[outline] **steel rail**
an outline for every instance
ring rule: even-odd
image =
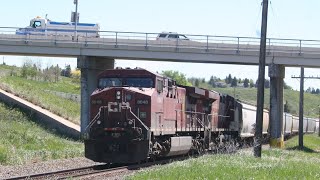
[[[96,168],[98,168],[102,166],[100,165],[96,165],[94,166],[90,166],[86,167],[76,168],[64,170],[49,172],[28,175],[20,176],[9,178],[10,180],[27,179],[42,179],[53,178],[66,177],[62,175],[68,175],[70,176],[66,176],[69,177],[73,174],[75,175],[76,173],[83,172],[81,173],[86,172],[92,171]]]

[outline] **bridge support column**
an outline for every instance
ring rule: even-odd
[[[284,65],[273,64],[269,65],[270,88],[270,106],[269,121],[270,143],[270,147],[281,148],[285,147],[284,146],[283,125],[283,90],[284,82],[283,78],[285,77],[285,69]]]
[[[110,59],[102,57],[86,56],[79,56],[77,59],[77,67],[81,69],[81,111],[80,118],[81,130],[81,134],[82,136],[85,131],[85,130],[89,123],[90,119],[90,96],[91,94],[97,86],[97,75],[101,72],[106,69],[113,69],[114,67],[114,59]]]

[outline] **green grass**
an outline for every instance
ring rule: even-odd
[[[315,134],[309,135],[304,135],[303,141],[304,139],[304,151],[309,152],[320,153],[320,136],[319,138],[316,132]],[[286,148],[288,149],[292,149],[297,150],[298,148],[298,136],[293,137],[293,138],[286,142]]]
[[[11,108],[7,106],[0,102],[0,165],[14,165],[30,163],[52,159],[76,157],[83,156],[83,152],[84,148],[82,142],[73,141],[63,137],[54,134],[53,130],[48,130],[33,122],[31,118],[26,114],[21,112],[19,109]]]
[[[73,83],[71,79],[62,77],[61,80],[55,83],[53,82],[46,82],[36,81],[15,76],[0,76],[0,87],[5,90],[9,92],[13,93],[33,103],[46,109],[75,123],[80,124],[80,103],[70,100],[63,98],[48,92],[49,91],[54,91],[68,93],[76,94],[80,94],[80,84],[76,83]]]
[[[190,159],[185,161],[175,162],[167,165],[159,166],[141,171],[132,176],[127,177],[127,179],[163,179],[168,180],[183,179],[320,179],[320,173],[319,169],[320,165],[320,151],[316,151],[320,149],[320,138],[314,134],[312,135],[305,135],[304,142],[307,148],[313,150],[303,151],[294,150],[296,146],[297,138],[290,139],[286,144],[288,146],[286,150],[274,149],[263,150],[261,159],[257,158],[254,158],[251,151],[241,151],[233,155],[225,154],[207,155],[197,158]]]

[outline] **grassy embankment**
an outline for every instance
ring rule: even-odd
[[[263,150],[261,159],[254,158],[252,152],[242,151],[233,155],[227,154],[208,155],[179,162],[175,162],[168,165],[158,166],[154,168],[143,170],[127,179],[163,179],[167,180],[202,179],[320,179],[320,173],[319,169],[320,165],[320,138],[315,134],[310,135],[305,135],[304,138],[305,149],[302,151],[296,150],[298,141],[297,137],[289,140],[286,144],[286,150],[273,149]]]
[[[82,143],[66,139],[60,136],[55,135],[51,130],[48,130],[33,122],[29,115],[21,112],[19,109],[9,107],[0,102],[0,165],[15,165],[28,163],[32,163],[51,159],[68,158],[72,157],[83,156],[83,152],[84,148]]]
[[[50,82],[37,81],[23,78],[18,76],[10,76],[10,71],[15,67],[0,65],[0,71],[4,73],[0,74],[0,88],[12,93],[27,100],[32,103],[42,107],[77,124],[80,124],[80,103],[70,100],[61,97],[49,92],[50,91],[67,93],[76,94],[80,94],[80,84],[72,82],[71,78],[60,77],[59,81],[54,83]],[[15,72],[19,72],[19,68],[15,68]]]

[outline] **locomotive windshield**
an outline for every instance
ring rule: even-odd
[[[131,87],[139,87],[150,88],[154,87],[154,84],[152,78],[137,78],[129,77],[127,78],[101,78],[99,81],[99,88],[114,87],[128,86]]]
[[[30,24],[30,26],[34,28],[41,27],[41,21],[31,21]]]

